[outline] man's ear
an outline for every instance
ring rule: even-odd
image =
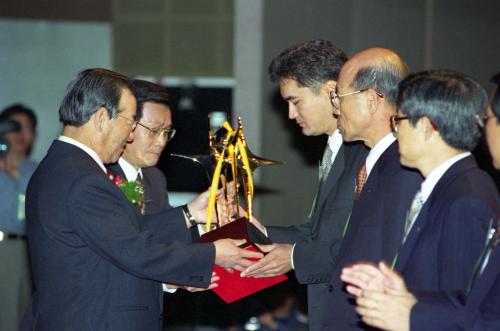
[[[422,133],[423,131],[426,140],[428,140],[436,130],[435,131],[434,126],[431,121],[428,117],[424,116],[425,117],[420,118],[418,122],[417,121],[417,126]]]
[[[110,120],[108,112],[106,108],[105,107],[101,107],[91,116],[90,120],[92,124],[98,133],[104,131]]]
[[[326,90],[326,91],[328,94],[329,98],[332,98],[335,94],[337,83],[336,81],[332,80],[328,80],[328,81],[323,84],[325,85],[323,85]]]
[[[364,93],[368,94],[367,95],[367,100],[368,108],[371,114],[373,114],[377,111],[380,106],[380,102],[381,103],[383,99],[378,96],[376,91],[372,89],[370,89]]]

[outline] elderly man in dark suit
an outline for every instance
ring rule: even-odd
[[[242,269],[250,263],[243,257],[262,256],[236,247],[242,242],[226,239],[210,244],[191,244],[190,224],[180,207],[147,216],[141,215],[117,186],[107,177],[104,163],[115,163],[123,151],[127,142],[132,140],[135,127],[136,100],[132,84],[126,77],[106,69],[89,69],[81,72],[69,86],[59,111],[64,127],[63,135],[54,142],[30,181],[27,192],[27,206],[28,237],[35,281],[36,291],[31,308],[31,330],[160,330],[160,305],[157,293],[157,282],[172,283],[200,287],[209,287],[214,262],[224,267]],[[190,204],[189,209],[198,220],[204,219],[203,206]]]
[[[425,216],[428,220],[440,210],[441,219],[423,223],[419,215],[407,240],[416,226],[420,233],[410,248],[421,252],[423,244],[432,245],[432,236],[428,231],[432,231],[447,241],[429,255],[429,262],[434,265],[434,255],[442,256],[443,247],[453,245],[456,257],[465,258],[470,254],[462,253],[466,249],[475,250],[474,235],[481,226],[492,221],[493,227],[479,238],[482,252],[473,264],[472,272],[463,272],[459,275],[451,274],[440,266],[436,266],[443,274],[434,277],[443,283],[442,287],[453,287],[445,283],[447,279],[468,276],[469,285],[465,291],[418,291],[422,286],[411,285],[416,282],[414,275],[405,275],[410,281],[405,284],[402,277],[382,263],[377,266],[360,263],[345,269],[342,274],[342,279],[349,284],[348,290],[357,297],[358,311],[366,322],[375,327],[395,331],[422,330],[462,330],[491,331],[500,329],[500,253],[498,245],[500,241],[500,200],[489,180],[476,167],[469,164],[466,171],[461,170],[466,166],[457,161],[442,177],[446,182],[446,190],[433,191],[426,204],[431,204]],[[398,134],[407,146],[424,144],[420,131],[427,121],[433,121],[441,134],[438,140],[450,141],[450,135],[458,137],[447,145],[467,141],[471,143],[477,139],[476,123],[485,128],[488,143],[495,167],[500,169],[500,92],[496,89],[485,117],[484,112],[485,94],[476,82],[463,74],[447,71],[432,71],[415,74],[401,85],[401,117],[408,117],[409,126],[399,125]],[[449,234],[439,230],[438,225],[448,229],[452,227],[464,227],[464,222],[468,223],[463,231],[471,232],[466,241],[459,231],[451,230]],[[450,200],[444,207],[434,196],[435,192]],[[403,162],[411,162],[413,152],[406,150]],[[430,287],[427,273],[420,273],[422,281]],[[449,216],[453,209],[458,209],[460,215]],[[496,84],[500,86],[500,74],[493,78]],[[420,259],[421,269],[429,263]],[[444,267],[448,264],[455,263],[451,257]],[[454,175],[455,180],[450,179],[449,171]],[[409,136],[413,136],[415,141],[408,140]],[[446,123],[447,131],[442,127]],[[448,238],[454,234],[457,238]],[[439,118],[446,118],[445,123]],[[467,161],[467,155],[462,161]]]
[[[339,278],[342,268],[346,265],[359,260],[378,261],[385,258],[391,258],[397,250],[403,237],[404,219],[409,205],[422,180],[421,176],[418,172],[402,167],[399,161],[398,145],[391,131],[390,117],[396,114],[397,85],[407,75],[408,69],[403,60],[391,50],[379,48],[371,48],[356,54],[344,65],[340,73],[336,91],[332,98],[339,117],[339,128],[345,141],[354,141],[361,140],[370,150],[365,163],[360,167],[356,185],[358,198],[355,204],[335,263],[327,292],[327,306],[329,310],[324,319],[321,328],[331,330],[359,330],[364,328],[355,312],[354,307]]]
[[[318,330],[325,308],[325,300],[326,288],[340,241],[354,201],[354,184],[357,171],[367,152],[362,144],[343,144],[341,136],[337,128],[337,119],[333,114],[334,109],[330,97],[336,87],[339,70],[346,60],[345,53],[326,40],[315,40],[293,46],[285,50],[272,61],[269,67],[270,76],[272,81],[279,83],[281,95],[288,104],[288,115],[291,120],[295,120],[302,129],[302,133],[307,136],[328,135],[328,142],[319,169],[320,185],[309,220],[303,224],[286,228],[274,227],[261,228],[275,244],[264,248],[272,251],[263,259],[243,272],[248,276],[266,277],[287,272],[294,269],[297,280],[308,287],[308,301],[309,329]]]

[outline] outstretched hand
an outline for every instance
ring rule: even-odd
[[[292,270],[291,257],[293,245],[289,244],[272,244],[270,245],[257,245],[263,252],[268,253],[263,258],[247,268],[241,273],[241,277],[252,277],[259,278],[272,277],[283,274],[291,270]]]
[[[238,240],[230,239],[221,239],[214,242],[216,253],[215,263],[220,266],[225,268],[229,270],[235,269],[241,271],[253,264],[254,262],[248,259],[259,259],[263,257],[263,253],[243,249],[238,247],[247,241],[243,239]]]

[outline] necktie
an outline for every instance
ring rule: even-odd
[[[139,194],[139,199],[137,203],[137,206],[142,215],[143,214],[145,213],[145,196],[143,179],[140,173],[137,177],[136,180],[136,189]]]
[[[360,195],[365,184],[367,179],[367,173],[366,162],[364,162],[360,168],[357,176],[355,188],[355,201],[359,200]]]
[[[425,202],[422,195],[421,191],[419,190],[416,194],[413,200],[409,211],[406,219],[404,232],[403,243],[404,243],[410,231],[412,226],[416,219]]]
[[[321,162],[319,168],[319,183],[311,208],[309,215],[309,219],[310,218],[315,215],[318,195],[323,182],[325,181],[328,174],[332,165],[332,157],[333,153],[328,143],[327,144],[323,154]]]
[[[329,145],[330,144],[327,144],[324,152],[320,166],[320,181],[321,181],[325,180],[328,175],[329,172],[332,165],[332,155],[333,153]]]

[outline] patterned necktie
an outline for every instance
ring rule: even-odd
[[[405,224],[403,242],[404,243],[411,229],[413,224],[415,221],[425,202],[422,195],[421,191],[419,190],[414,197],[409,211],[408,212]]]
[[[358,201],[361,193],[366,182],[367,178],[367,173],[366,162],[364,162],[360,168],[357,176],[355,188],[355,201]]]
[[[319,168],[319,183],[311,208],[309,215],[309,219],[315,215],[317,201],[321,186],[326,179],[331,168],[332,164],[332,157],[333,153],[328,143],[327,143]]]
[[[324,152],[320,166],[320,181],[324,181],[328,175],[332,165],[332,157],[333,153],[329,145],[330,144],[327,144]]]
[[[137,206],[142,215],[143,214],[145,213],[145,195],[143,179],[140,173],[139,173],[136,179],[136,189],[139,194],[139,201],[137,201]]]

